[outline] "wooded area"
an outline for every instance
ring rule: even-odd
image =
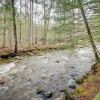
[[[20,100],[40,100],[40,99],[34,99],[33,93],[38,98],[38,95],[42,95],[42,100],[95,100],[100,100],[100,99],[93,99],[99,91],[100,85],[97,85],[100,83],[100,79],[98,78],[100,74],[100,43],[100,0],[0,0],[0,64],[5,62],[8,64],[0,65],[0,85],[10,87],[5,93],[5,89],[2,94],[1,89],[0,87],[0,100],[5,100],[2,95],[4,94],[8,97],[9,92],[13,99],[10,98],[9,100]],[[80,90],[83,94],[83,90],[79,88],[77,90],[77,86],[84,82],[86,86],[89,83],[93,85],[90,81],[90,78],[94,80],[95,87],[94,87],[92,96],[88,94],[88,98],[86,99],[83,95],[87,95],[86,89],[85,90],[86,94],[78,95],[75,94],[81,94]],[[73,99],[69,92],[65,89],[61,90],[63,87],[67,87],[75,90],[75,92],[71,95],[75,95],[75,99]],[[20,85],[23,87],[22,91],[14,88]],[[11,81],[7,81],[7,85],[5,80],[9,76],[12,78]],[[2,79],[2,72],[4,75],[6,71],[8,71],[7,77],[3,76]],[[22,86],[25,81],[25,86],[28,81],[30,85],[26,86],[26,87]],[[65,95],[63,99],[60,96],[61,92]],[[20,97],[22,92],[23,94],[24,99],[22,99]],[[34,84],[34,91],[30,89],[32,89]],[[54,99],[59,97],[59,95],[61,99]],[[80,75],[82,79],[76,79],[80,77]],[[90,89],[92,88],[88,86],[86,87]],[[51,90],[54,89],[53,92],[47,90]],[[82,88],[87,88],[82,85]],[[90,90],[87,92],[91,94]],[[74,82],[76,84],[70,84]],[[94,93],[94,90],[96,90],[96,93]],[[93,65],[90,69],[91,64]],[[13,88],[17,91],[16,93]],[[94,65],[92,63],[96,62]],[[14,69],[10,68],[14,67]],[[19,97],[20,99],[18,99],[18,95]],[[89,70],[92,69],[92,71]],[[96,78],[93,77],[98,77]],[[79,99],[78,98],[79,95]]]
[[[0,41],[1,47],[7,47],[11,49],[14,49],[15,47],[15,52],[22,48],[23,49],[27,47],[31,48],[35,45],[40,44],[49,44],[66,43],[66,45],[76,45],[78,41],[77,42],[79,36],[83,35],[83,37],[87,37],[86,32],[85,30],[87,29],[90,41],[91,41],[93,45],[91,45],[95,48],[93,41],[90,40],[94,40],[93,39],[91,34],[98,34],[100,30],[99,29],[99,24],[100,26],[99,20],[100,20],[99,16],[100,10],[100,1],[98,0],[91,0],[87,1],[87,0],[82,1],[78,0],[71,0],[73,1],[67,0],[41,0],[1,0],[0,3],[0,29],[0,35],[1,43]],[[86,25],[86,29],[85,28],[84,23],[84,21]],[[98,37],[98,41],[99,39],[99,35]],[[93,51],[96,52],[96,50]],[[91,33],[90,31],[91,28]],[[84,6],[84,10],[83,8]],[[83,19],[82,17],[83,15]],[[90,25],[90,29],[89,27]]]

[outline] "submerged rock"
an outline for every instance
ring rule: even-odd
[[[44,94],[46,98],[51,98],[52,96],[52,92],[45,92]]]
[[[70,85],[69,88],[74,89],[77,87],[74,85]]]
[[[56,63],[59,63],[61,61],[56,61]]]
[[[76,85],[75,80],[71,79],[71,77],[69,77],[70,79],[67,85],[68,85],[69,88],[74,89],[76,88]]]
[[[59,92],[63,92],[64,94],[60,97],[62,98],[57,100],[74,100],[74,97],[65,89],[64,89]]]
[[[36,94],[41,95],[42,95],[43,98],[51,98],[52,96],[52,92],[47,92],[43,90],[37,89]]]

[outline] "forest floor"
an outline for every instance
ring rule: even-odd
[[[96,64],[96,73],[94,74],[90,74],[89,76],[80,87],[75,90],[76,100],[100,100],[100,62]]]

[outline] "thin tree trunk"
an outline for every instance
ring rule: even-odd
[[[22,28],[21,23],[21,0],[20,1],[20,33],[19,31],[20,35],[20,39],[19,42],[21,45],[21,26]]]
[[[3,47],[5,47],[6,39],[6,5],[5,3],[4,14],[4,24],[3,37]]]
[[[78,1],[82,15],[85,23],[86,28],[88,33],[89,39],[91,43],[91,45],[93,49],[96,61],[97,60],[99,60],[100,59],[98,53],[97,54],[97,49],[93,40],[93,38],[89,27],[87,19],[85,15],[85,14],[81,0],[78,0]]]
[[[34,0],[32,0],[32,46],[34,43],[34,37],[33,26],[33,6]]]
[[[5,14],[5,17],[4,17],[3,47],[5,47],[5,43],[6,43],[6,14]],[[5,12],[6,13],[6,12]]]
[[[44,33],[43,40],[43,44],[46,44],[46,38],[45,40],[46,34],[46,11],[45,4],[46,0],[44,0]]]
[[[12,0],[12,13],[13,25],[14,38],[15,44],[15,48],[14,52],[17,53],[18,51],[17,36],[16,29],[16,25],[15,12],[15,7],[14,6],[15,0]]]
[[[31,0],[30,1],[30,17],[29,22],[30,20],[29,31],[29,47],[31,47],[31,41],[32,29],[32,21],[31,23],[32,19],[32,15],[31,17],[32,13],[31,14],[32,10],[32,6],[31,8],[32,4]]]
[[[36,23],[35,28],[35,44],[37,44],[37,12],[38,4],[36,3],[35,16],[35,25]]]

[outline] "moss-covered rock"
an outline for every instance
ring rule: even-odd
[[[74,81],[78,84],[82,84],[83,82],[83,78],[79,78],[81,79],[77,79]]]

